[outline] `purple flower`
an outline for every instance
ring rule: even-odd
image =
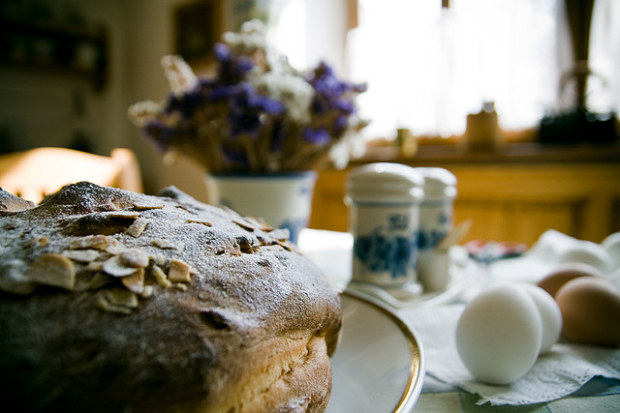
[[[232,58],[229,47],[226,45],[222,43],[216,43],[213,49],[216,60],[222,63],[225,62],[229,62]]]
[[[204,95],[204,99],[206,103],[220,100],[224,100],[233,97],[237,91],[237,87],[234,85],[214,85],[214,87],[206,93]]]
[[[245,133],[255,137],[259,132],[263,123],[260,118],[265,114],[273,116],[283,114],[285,106],[280,102],[258,93],[255,88],[245,81],[238,86],[235,94],[231,100],[229,117],[231,135],[235,136]]]
[[[355,112],[355,106],[353,100],[353,95],[366,89],[364,85],[356,85],[346,82],[340,81],[335,75],[331,67],[322,61],[308,77],[308,82],[312,85],[315,90],[315,95],[312,102],[311,108],[313,115],[332,119],[333,124],[329,125],[330,129],[334,135],[339,135],[346,129],[348,116]]]
[[[248,83],[245,82],[240,85],[240,96],[245,99],[248,107],[272,115],[278,115],[283,113],[285,109],[284,104],[281,102],[261,94],[257,92],[255,88]]]
[[[180,113],[183,117],[188,119],[192,117],[193,113],[201,106],[203,102],[202,95],[199,88],[197,87],[179,96],[172,93],[169,94],[165,108],[165,113],[170,114],[176,112]]]
[[[313,144],[321,146],[328,144],[330,141],[330,136],[328,132],[323,128],[318,128],[304,127],[302,131],[303,136],[306,141]]]
[[[343,131],[347,128],[348,124],[348,117],[345,115],[341,115],[336,118],[336,119],[334,123],[334,128],[339,132]]]
[[[217,61],[220,63],[218,69],[218,78],[222,83],[229,84],[235,84],[242,80],[245,76],[254,66],[254,62],[249,57],[236,55],[231,52],[229,47],[222,43],[217,43],[214,47],[214,53]]]

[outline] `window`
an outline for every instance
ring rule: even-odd
[[[574,65],[563,0],[443,0],[444,8],[441,0],[357,0],[358,24],[346,34],[346,44],[335,41],[330,42],[316,34],[325,29],[318,25],[315,10],[316,0],[291,0],[281,3],[283,12],[279,27],[295,27],[300,37],[291,36],[292,31],[280,30],[281,35],[276,37],[284,52],[293,56],[293,62],[303,65],[312,64],[318,50],[326,56],[346,56],[340,66],[353,81],[368,81],[369,90],[359,98],[362,114],[373,121],[364,132],[371,137],[393,137],[398,127],[410,128],[415,135],[461,135],[465,130],[467,114],[479,112],[486,102],[494,102],[499,115],[500,126],[506,130],[518,130],[536,126],[543,115],[553,110],[567,109],[573,99],[571,82],[560,92],[560,77]],[[588,79],[588,106],[592,111],[619,111],[620,82],[615,74],[620,73],[620,2],[609,0],[596,0],[591,27],[590,66],[595,74]],[[346,12],[332,10],[339,20],[346,33]],[[334,9],[352,2],[341,0],[329,2]],[[333,32],[334,16],[324,22]],[[299,44],[304,44],[306,53],[300,52]]]

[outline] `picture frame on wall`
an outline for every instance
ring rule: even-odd
[[[175,53],[179,54],[189,63],[203,63],[207,62],[213,58],[213,46],[219,39],[221,32],[221,11],[220,0],[199,0],[188,3],[186,3],[176,8],[174,14],[175,26]]]

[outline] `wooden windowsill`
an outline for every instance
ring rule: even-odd
[[[457,178],[458,195],[455,201],[454,223],[471,220],[473,225],[464,241],[479,239],[522,242],[531,246],[546,230],[553,229],[579,239],[600,242],[608,235],[620,230],[620,142],[606,145],[573,145],[551,146],[528,142],[506,144],[495,151],[470,152],[463,146],[446,144],[422,145],[414,156],[403,157],[395,146],[371,147],[365,157],[355,160],[344,170],[329,169],[320,172],[315,191],[310,224],[312,228],[347,231],[349,211],[344,201],[347,176],[351,169],[366,163],[386,161],[403,163],[415,167],[441,167],[450,170]]]
[[[471,150],[463,145],[455,144],[428,144],[420,145],[413,156],[404,156],[395,145],[391,146],[370,146],[363,157],[353,160],[352,165],[374,162],[396,162],[412,164],[480,164],[528,163],[599,162],[620,162],[620,142],[605,144],[546,145],[533,142],[524,142],[520,143],[507,143],[494,149],[482,150]]]

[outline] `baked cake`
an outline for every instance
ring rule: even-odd
[[[208,412],[320,412],[326,409],[331,389],[330,355],[336,350],[341,322],[340,299],[319,270],[286,240],[287,233],[223,208],[203,204],[172,187],[157,196],[148,196],[83,182],[65,187],[35,206],[4,192],[0,197],[0,398],[3,411]]]

